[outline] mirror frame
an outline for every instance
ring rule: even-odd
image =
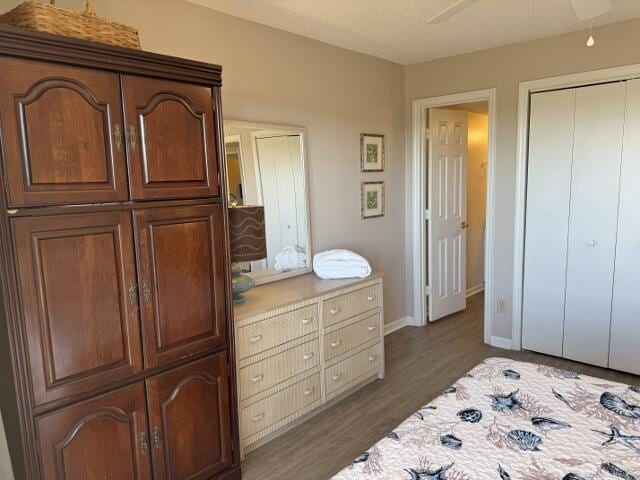
[[[307,140],[307,133],[305,127],[230,119],[223,119],[223,130],[227,127],[250,128],[260,132],[258,136],[255,132],[251,132],[253,158],[257,158],[257,151],[256,138],[263,134],[270,132],[278,133],[283,131],[299,135],[302,143],[301,152],[305,208],[307,216],[306,228],[307,238],[307,243],[305,247],[307,254],[307,267],[301,269],[262,276],[253,272],[250,274],[254,277],[256,286],[302,275],[307,274],[313,271],[312,265],[313,255],[311,236],[311,218]],[[227,140],[238,141],[240,146],[241,168],[241,175],[244,183],[245,179],[245,171],[243,151],[243,146],[236,134],[227,135],[225,131],[224,137],[225,167],[226,169],[226,146]],[[227,174],[227,191],[229,188]]]

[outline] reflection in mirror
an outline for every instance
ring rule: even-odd
[[[225,121],[225,148],[229,201],[230,206],[253,205],[264,205],[267,252],[267,259],[243,264],[243,271],[251,274],[258,284],[310,272],[311,248],[309,234],[308,196],[305,157],[305,130],[301,128],[235,121]]]

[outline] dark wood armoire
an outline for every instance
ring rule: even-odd
[[[3,187],[0,202],[1,327],[0,332],[0,399],[16,480],[240,479],[239,464],[225,174],[220,90],[222,69],[218,66],[0,26],[0,131]]]

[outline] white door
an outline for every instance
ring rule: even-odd
[[[430,294],[428,303],[429,309],[429,321],[434,321],[466,308],[466,219],[467,137],[467,112],[435,108],[429,110],[429,120],[431,135],[429,143],[429,174],[428,205],[430,216],[428,223],[428,263]]]
[[[307,244],[306,237],[306,223],[299,220],[305,218],[304,210],[305,198],[301,156],[300,135],[282,135],[256,138],[256,145],[261,181],[265,220],[267,251],[267,268],[273,268],[275,264],[275,256],[287,246],[303,246]]]
[[[609,368],[631,372],[640,375],[640,294],[638,290],[640,282],[640,187],[640,134],[640,80],[627,81],[627,109],[625,119],[618,228],[611,328],[611,342],[609,360]]]
[[[562,357],[565,301],[568,228],[573,150],[574,122],[576,89],[531,94],[530,113],[524,269],[522,345],[524,349]]]
[[[619,191],[626,90],[626,83],[613,83],[577,89],[569,226],[563,356],[573,360],[606,367],[608,363],[613,281],[615,258]]]

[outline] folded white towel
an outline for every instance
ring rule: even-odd
[[[313,259],[313,270],[320,278],[327,279],[356,278],[363,278],[368,277],[371,273],[371,268],[369,262],[361,256],[351,251],[342,249],[336,249],[317,253]]]
[[[285,248],[275,256],[275,264],[274,266],[277,271],[282,272],[299,269],[307,267],[307,256],[303,248],[297,245],[293,245],[285,247]]]

